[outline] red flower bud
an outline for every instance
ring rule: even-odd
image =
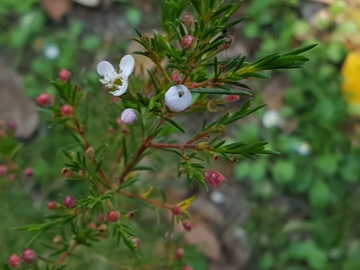
[[[24,169],[23,173],[25,176],[30,178],[34,176],[34,170],[30,167],[28,167]]]
[[[3,165],[0,165],[0,175],[5,175],[7,171],[7,167]]]
[[[184,36],[183,37],[181,43],[181,47],[184,48],[188,48],[186,49],[192,50],[196,48],[197,44],[197,42],[194,36],[190,35],[186,35]]]
[[[60,208],[60,204],[54,201],[52,201],[47,204],[47,208],[50,210],[55,210]]]
[[[46,106],[50,105],[52,102],[51,96],[47,93],[46,92],[41,94],[40,95],[38,98],[36,98],[37,101],[40,105],[45,107]]]
[[[215,188],[219,185],[224,181],[228,181],[227,180],[223,175],[218,172],[210,170],[208,172],[207,170],[204,176],[206,182],[211,186]]]
[[[18,127],[18,125],[16,121],[10,120],[7,124],[7,128],[11,131],[16,131]]]
[[[111,210],[108,215],[107,217],[110,222],[115,222],[119,220],[121,215],[118,211],[112,210]]]
[[[132,239],[134,243],[134,248],[136,249],[140,248],[141,244],[141,242],[139,238],[134,238]]]
[[[90,222],[92,223],[89,223],[88,228],[94,230],[98,229],[97,228],[96,224],[94,222]]]
[[[171,80],[174,81],[175,81],[176,84],[180,84],[182,80],[181,76],[177,73],[173,73],[171,76]]]
[[[183,221],[183,226],[185,230],[190,231],[191,231],[194,225],[195,224],[191,221],[185,221],[184,223]]]
[[[184,254],[184,250],[181,248],[176,250],[174,255],[175,259],[179,260],[182,259],[182,258]]]
[[[172,211],[173,215],[180,215],[182,212],[182,210],[180,206],[176,205],[172,208]]]
[[[189,266],[186,266],[181,269],[183,270],[194,270],[193,267]]]
[[[21,259],[18,255],[14,254],[12,254],[9,259],[8,262],[11,267],[16,268],[20,268],[21,264]]]
[[[69,71],[63,68],[62,68],[60,72],[59,73],[59,79],[64,82],[66,82],[71,74]]]
[[[66,196],[64,199],[63,204],[64,202],[65,207],[70,208],[74,208],[77,204],[77,203],[76,199],[72,196]]]
[[[64,116],[68,116],[72,114],[73,113],[73,109],[70,105],[66,104],[62,106],[61,110],[61,114]]]
[[[225,102],[230,102],[228,103],[233,102],[234,102],[240,99],[240,96],[238,95],[228,95],[223,98]]]
[[[37,260],[37,255],[35,251],[31,249],[27,249],[23,251],[22,258],[26,263],[31,264],[35,264]]]

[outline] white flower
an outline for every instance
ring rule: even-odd
[[[170,88],[165,94],[165,103],[167,107],[171,110],[175,112],[179,112],[184,110],[190,105],[192,98],[191,92],[190,92],[186,86],[182,85],[171,86]]]
[[[56,45],[52,44],[48,45],[46,45],[43,52],[45,57],[49,59],[54,59],[58,58],[60,53],[59,49]]]
[[[299,155],[304,156],[308,155],[308,153],[309,155],[311,151],[311,147],[308,142],[303,142],[299,144],[298,143],[296,147],[296,151],[297,151]]]
[[[97,67],[97,72],[105,78],[101,79],[100,78],[100,82],[105,85],[109,88],[115,90],[110,93],[115,96],[119,96],[123,95],[126,91],[128,86],[128,76],[133,72],[135,64],[134,58],[130,55],[125,55],[121,60],[119,65],[120,69],[118,73],[114,68],[109,62],[105,61],[100,62]]]
[[[122,112],[121,117],[122,122],[128,125],[132,125],[135,124],[136,120],[137,120],[137,116],[136,111],[130,108],[127,108]]]
[[[274,110],[269,110],[264,113],[262,120],[263,125],[267,128],[278,127],[282,124],[282,119],[278,111]]]

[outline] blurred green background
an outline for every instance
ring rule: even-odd
[[[244,161],[235,166],[223,165],[223,170],[228,171],[231,189],[237,192],[234,199],[226,188],[205,195],[207,202],[220,210],[225,221],[222,228],[240,228],[245,234],[234,244],[228,244],[214,221],[214,229],[222,255],[209,261],[200,254],[195,259],[196,269],[283,269],[291,270],[310,269],[360,269],[360,186],[359,115],[349,114],[349,107],[341,91],[342,80],[341,68],[347,56],[356,51],[356,44],[350,47],[344,34],[351,36],[358,31],[357,23],[340,16],[350,9],[359,13],[357,2],[352,6],[346,1],[247,0],[237,16],[249,16],[248,20],[237,29],[230,29],[236,36],[234,47],[220,57],[227,58],[239,53],[246,53],[251,60],[276,51],[287,51],[304,44],[318,43],[317,47],[306,54],[310,59],[305,69],[272,73],[271,80],[250,82],[256,103],[266,102],[268,106],[228,132],[228,137],[233,140],[268,140],[272,149],[282,152],[280,156],[260,157],[258,161]],[[31,99],[46,91],[53,93],[48,78],[57,76],[61,68],[71,70],[73,80],[80,80],[84,90],[95,85],[98,79],[95,67],[100,60],[111,59],[115,62],[124,54],[133,50],[129,37],[134,36],[133,25],[145,32],[160,27],[159,0],[115,1],[85,1],[73,2],[56,0],[26,0],[22,1],[2,0],[0,4],[0,77],[10,71],[14,73],[13,77],[2,78],[0,92],[15,93],[11,79],[23,79],[25,97]],[[20,251],[31,237],[29,233],[11,231],[16,226],[41,222],[41,217],[46,211],[46,202],[56,197],[60,190],[63,195],[74,188],[59,183],[63,160],[58,158],[58,148],[72,141],[60,128],[49,132],[43,121],[48,118],[41,114],[41,123],[24,139],[18,166],[35,168],[35,177],[31,183],[21,180],[15,183],[0,175],[1,260],[5,261],[12,253]],[[99,258],[92,258],[81,267],[89,267],[93,259],[100,264],[88,269],[105,269]],[[236,214],[249,213],[239,220]],[[226,209],[241,209],[229,214]],[[110,269],[117,269],[115,262]],[[110,258],[116,258],[116,254],[110,254]]]

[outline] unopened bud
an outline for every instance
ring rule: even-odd
[[[188,29],[192,28],[194,25],[194,19],[193,15],[189,14],[184,14],[181,19],[181,23]]]
[[[74,208],[77,204],[77,200],[72,196],[66,196],[64,199],[63,204],[64,202],[65,207],[70,208]]]
[[[107,216],[108,220],[111,222],[115,222],[119,220],[121,215],[118,211],[114,210],[111,210]]]
[[[64,82],[68,81],[68,79],[71,74],[69,71],[63,68],[62,68],[60,72],[59,73],[59,79]]]
[[[134,248],[136,249],[140,248],[141,244],[141,242],[139,238],[134,238],[132,239],[134,243]]]
[[[73,172],[68,168],[63,168],[61,172],[63,176],[67,178],[71,178],[73,176]]]
[[[30,178],[34,176],[34,170],[30,167],[28,167],[24,169],[23,173],[26,177]]]
[[[60,208],[60,204],[56,202],[52,201],[47,204],[47,208],[50,210],[55,210]]]
[[[51,96],[47,93],[46,92],[41,94],[40,94],[38,98],[36,98],[37,101],[40,105],[45,107],[51,104],[52,102]]]
[[[94,230],[98,229],[97,228],[96,224],[94,222],[90,222],[92,223],[89,223],[88,228]]]
[[[183,259],[182,258],[184,254],[184,251],[181,247],[180,249],[178,249],[175,251],[174,258],[177,260]]]
[[[174,83],[176,84],[180,84],[182,80],[181,76],[177,73],[176,72],[171,75],[171,80],[176,82]]]
[[[186,172],[185,168],[181,167],[179,169],[179,173],[181,174],[185,174]]]
[[[68,116],[72,114],[73,113],[73,109],[70,105],[66,104],[62,106],[61,110],[61,114],[64,116]]]
[[[27,263],[32,265],[36,263],[37,259],[37,255],[35,251],[31,249],[26,249],[23,251],[22,258],[26,263]]]
[[[81,178],[85,178],[86,176],[87,175],[85,170],[81,169],[78,171],[78,173]]]
[[[18,125],[16,121],[10,120],[11,121],[7,122],[7,127],[10,132],[15,133],[18,127]]]
[[[122,122],[126,124],[127,125],[134,125],[137,119],[137,115],[136,111],[130,108],[126,109],[122,112],[121,117]]]
[[[191,221],[184,221],[183,224],[184,229],[188,231],[191,231],[194,225],[195,224]]]
[[[229,103],[231,102],[235,102],[240,99],[240,96],[238,95],[228,95],[223,98],[224,101]]]
[[[129,219],[133,219],[135,217],[135,213],[134,212],[130,212],[126,214],[126,217]]]
[[[63,241],[63,240],[62,236],[58,235],[56,235],[53,239],[53,243],[56,245],[62,243]]]
[[[3,175],[5,175],[7,171],[7,167],[3,165],[0,165],[0,176]]]
[[[197,41],[195,37],[191,35],[187,35],[183,36],[181,43],[181,47],[184,48],[186,48],[191,51],[195,49],[197,45]]]
[[[11,267],[16,268],[20,268],[21,264],[21,259],[18,255],[14,254],[12,254],[9,259],[8,262]]]
[[[220,173],[216,171],[209,170],[208,172],[207,170],[204,176],[206,182],[211,186],[215,188],[219,185],[224,181],[227,181],[227,179]]]
[[[235,36],[232,36],[228,35],[224,38],[224,42],[219,46],[219,49],[222,51],[227,50],[231,47],[234,42],[234,40]]]
[[[91,147],[88,147],[86,151],[86,155],[89,159],[93,159],[95,154],[94,151],[95,150]]]
[[[173,216],[174,215],[180,215],[182,213],[182,209],[179,205],[175,205],[172,209]]]
[[[99,225],[97,229],[100,233],[105,233],[103,232],[107,231],[107,226],[104,224],[100,224],[102,225]]]
[[[194,268],[193,267],[188,265],[188,266],[183,267],[182,270],[194,270]]]

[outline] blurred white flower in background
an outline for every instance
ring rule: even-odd
[[[262,124],[267,128],[278,127],[282,125],[283,120],[280,114],[277,110],[269,110],[265,112],[262,118]]]
[[[60,50],[59,50],[58,46],[57,46],[53,44],[50,44],[45,46],[43,52],[45,57],[49,59],[54,59],[58,58],[60,54]]]
[[[311,152],[311,147],[308,142],[303,142],[298,144],[297,144],[295,148],[295,149],[298,153],[299,155],[304,156],[309,155]]]

